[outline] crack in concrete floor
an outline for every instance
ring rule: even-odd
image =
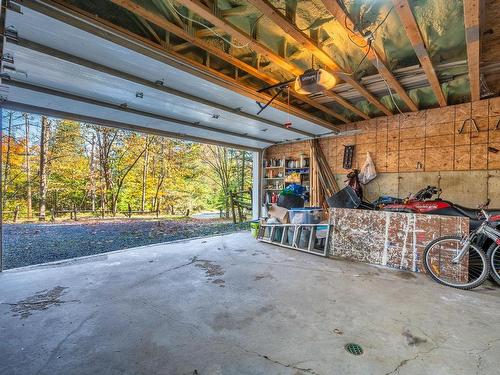
[[[267,355],[262,354],[258,352],[249,350],[239,345],[234,345],[236,346],[243,351],[247,353],[252,354],[271,362],[285,367],[300,371],[305,372],[312,375],[321,375],[318,373],[310,368],[306,368],[298,367],[297,364],[300,363],[304,362],[304,361],[292,363],[288,364],[288,363],[281,362],[275,359],[274,359]]]
[[[405,359],[400,362],[395,369],[384,374],[386,375],[399,374],[401,369],[409,363],[417,359],[423,355],[426,355],[435,350],[439,349],[439,346],[435,346],[433,347],[427,351],[423,352],[419,352],[413,357]]]

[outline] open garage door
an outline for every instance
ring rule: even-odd
[[[282,125],[288,121],[287,109],[270,107],[259,116],[255,115],[261,107],[255,101],[266,102],[267,96],[255,93],[236,81],[230,82],[211,72],[178,60],[166,51],[154,48],[97,22],[88,19],[52,2],[40,1],[23,1],[18,5],[12,2],[6,14],[6,40],[4,46],[2,93],[4,107],[31,112],[95,122],[100,124],[146,131],[167,136],[256,150],[261,149],[278,142],[301,139],[331,132],[322,121],[314,122],[292,114],[293,128],[287,129]]]

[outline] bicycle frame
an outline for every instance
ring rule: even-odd
[[[453,263],[457,263],[461,261],[471,245],[473,241],[478,235],[483,234],[489,238],[496,242],[500,239],[500,232],[487,224],[491,223],[488,221],[489,217],[485,215],[486,219],[480,226],[480,227],[465,237],[462,241],[464,244],[458,255],[454,258],[452,260]]]

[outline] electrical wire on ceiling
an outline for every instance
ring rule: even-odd
[[[372,43],[374,42],[374,38],[375,34],[378,30],[387,20],[394,7],[393,5],[387,13],[380,23],[377,25],[373,31],[369,31],[371,34],[371,38],[369,38],[364,46],[357,44],[351,37],[348,32],[348,37],[351,42],[360,48],[366,48],[368,45],[368,49],[367,51],[352,73],[344,73],[344,75],[351,76],[356,74],[370,52],[372,48]],[[389,85],[383,76],[384,75],[380,75],[382,79],[387,87],[390,97],[394,105],[400,113],[404,115],[397,103],[395,99],[391,89]],[[346,29],[353,34],[355,34],[355,31],[349,28],[347,22],[347,13],[344,19],[344,24]],[[376,54],[376,67],[379,72],[379,62],[378,55]],[[365,30],[360,30],[362,35],[367,35],[361,32]]]
[[[258,17],[257,17],[250,30],[250,35],[253,39],[253,34],[254,30],[256,27],[261,18],[265,15],[263,14],[262,14]]]
[[[343,75],[349,76],[353,76],[356,74],[370,52],[372,48],[372,44],[374,40],[373,38],[376,32],[387,20],[389,15],[395,7],[392,6],[383,19],[375,28],[371,33],[371,39],[368,40],[364,46],[360,45],[355,42],[351,37],[350,33],[355,34],[355,31],[350,28],[347,23],[347,17],[348,19],[347,13],[344,19],[345,28],[349,31],[347,35],[350,41],[355,45],[360,48],[364,48],[368,47],[368,49],[361,60],[357,65],[355,69],[350,73],[343,73]],[[378,63],[377,68],[378,70]]]
[[[203,23],[191,18],[184,15],[176,9],[174,5],[168,0],[165,0],[165,3],[177,14],[181,17],[187,20],[197,24],[207,29],[213,33],[215,35],[231,46],[235,48],[245,48],[249,46],[250,42],[247,43],[242,45],[240,44],[236,44],[226,38],[220,34],[215,31],[212,27],[208,26]]]
[[[384,18],[373,31],[370,32],[374,35],[380,27],[385,23],[393,9],[394,9],[394,6],[392,6],[389,10]]]
[[[350,73],[342,73],[342,75],[349,76],[354,76],[358,71],[360,67],[370,52],[372,47],[372,43],[371,41],[366,45],[368,45],[368,49],[366,53],[365,53],[363,57],[357,65],[355,69]]]
[[[387,87],[391,99],[393,103],[397,109],[403,116],[405,115],[400,108],[396,102],[391,89],[390,86],[385,79],[381,73],[380,76],[384,82]],[[378,55],[376,55],[376,67],[378,71],[379,69],[379,62]]]

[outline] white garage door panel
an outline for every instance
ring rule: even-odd
[[[37,86],[46,87],[117,105],[127,103],[129,107],[190,122],[197,122],[220,129],[225,129],[236,132],[245,133],[257,137],[264,137],[276,142],[291,139],[297,138],[297,134],[228,112],[217,110],[209,106],[188,100],[119,78],[85,67],[64,61],[14,44],[8,43],[5,50],[13,55],[17,73],[8,73],[17,80],[30,83]],[[142,99],[136,97],[137,92],[144,93]],[[220,117],[216,119],[212,115],[217,115]],[[261,129],[266,129],[264,133]]]
[[[262,148],[269,145],[265,143],[226,134],[217,133],[203,129],[193,128],[177,124],[145,117],[112,109],[51,95],[36,92],[22,88],[11,86],[9,88],[9,96],[15,97],[17,102],[24,104],[66,112],[84,116],[90,116],[105,120],[113,121],[155,129],[166,131],[180,135],[199,137],[244,146],[256,148]]]
[[[246,97],[189,73],[173,67],[149,57],[138,53],[32,10],[23,6],[23,14],[8,12],[7,25],[14,25],[21,37],[64,52],[152,81],[164,79],[165,85],[190,94],[214,101],[232,108],[241,108],[244,112],[256,114],[258,107],[254,100]],[[291,120],[296,128],[316,134],[322,134],[330,132],[328,129],[292,115]],[[288,117],[286,113],[277,109],[269,107],[262,113],[262,117],[279,123],[286,123]]]

